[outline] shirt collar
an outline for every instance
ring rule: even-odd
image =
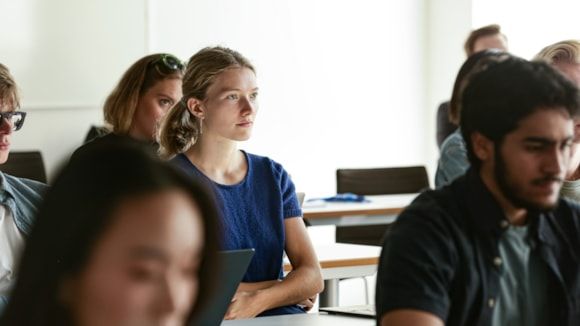
[[[476,226],[477,230],[482,230],[499,236],[504,231],[510,226],[510,224],[504,213],[503,209],[487,187],[483,182],[480,175],[476,169],[470,168],[466,174],[464,188],[459,190],[464,191],[467,208],[469,212],[468,217],[472,219],[472,223]],[[542,219],[554,213],[550,212],[542,213],[538,211],[528,210],[527,215],[527,221],[531,229],[541,229],[546,224],[537,222]]]
[[[12,187],[8,181],[7,183],[7,180],[3,172],[0,171],[0,200],[5,203],[5,197],[7,196],[14,197],[14,191]]]
[[[464,192],[465,199],[468,211],[469,211],[468,218],[472,219],[472,225],[475,225],[476,230],[483,230],[487,233],[500,234],[502,229],[507,227],[509,224],[501,207],[484,183],[476,169],[470,168],[466,174],[464,188],[460,190]]]

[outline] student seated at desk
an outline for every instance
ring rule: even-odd
[[[258,91],[255,70],[249,61],[236,51],[221,47],[203,48],[191,57],[184,74],[183,87],[183,98],[167,115],[162,125],[160,140],[161,149],[164,156],[175,156],[172,162],[196,178],[208,184],[214,191],[221,209],[223,236],[223,249],[236,249],[255,248],[255,255],[227,313],[226,319],[250,318],[257,316],[299,313],[312,306],[312,299],[324,288],[318,262],[304,225],[294,186],[287,173],[280,164],[268,158],[248,153],[237,148],[237,142],[247,140],[250,136],[258,108]],[[282,266],[284,249],[294,269],[284,279]]]
[[[82,150],[97,142],[114,143],[121,136],[126,136],[153,145],[153,152],[157,152],[156,136],[159,121],[174,104],[181,99],[181,81],[184,67],[182,62],[172,54],[158,53],[145,56],[130,66],[106,100],[103,108],[105,121],[110,132],[94,139],[76,150]],[[95,134],[103,133],[100,131]]]
[[[191,321],[211,289],[217,252],[217,209],[209,192],[173,167],[155,158],[134,141],[121,138],[116,144],[96,145],[81,153],[65,167],[47,194],[19,265],[20,273],[7,308],[0,321],[1,325],[184,325]]]
[[[18,261],[26,239],[34,222],[38,207],[42,200],[42,196],[46,189],[46,185],[37,181],[16,177],[0,172],[0,313],[8,301],[8,294],[17,276],[17,269]],[[18,90],[15,82],[7,67],[0,64],[0,168],[2,170],[1,164],[5,164],[9,156],[12,134],[24,125],[25,112],[19,111],[20,104]]]
[[[510,58],[490,65],[473,76],[463,94],[460,128],[466,142],[471,167],[467,174],[441,189],[423,193],[400,215],[384,243],[378,270],[376,296],[377,321],[379,325],[570,325],[578,325],[580,315],[580,205],[558,198],[560,188],[567,169],[573,137],[573,117],[580,113],[580,100],[578,90],[569,80],[545,63]]]
[[[440,188],[451,182],[465,173],[469,169],[469,164],[465,142],[460,129],[460,127],[445,139],[441,146],[439,159],[435,177],[435,184],[436,188]],[[491,62],[505,59],[510,54],[494,49],[477,52],[470,56],[462,65],[456,77],[452,93],[449,116],[454,123],[458,124],[461,116],[461,103],[462,93],[471,78],[477,71],[481,67],[485,66],[486,62]]]

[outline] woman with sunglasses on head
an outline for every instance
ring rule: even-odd
[[[104,117],[107,127],[104,132],[93,127],[87,137],[86,141],[93,139],[103,142],[114,142],[119,135],[125,135],[144,142],[153,144],[156,150],[156,135],[158,122],[165,114],[181,97],[181,81],[183,74],[183,63],[177,58],[171,54],[159,53],[146,56],[134,63],[124,74],[118,84],[106,100],[104,107]],[[105,136],[94,138],[104,133]]]
[[[17,272],[16,267],[21,251],[24,246],[26,236],[28,235],[35,219],[37,208],[41,202],[43,193],[46,189],[46,184],[24,178],[20,178],[0,172],[0,313],[8,301],[8,293],[16,277]],[[2,166],[8,159],[10,148],[12,133],[20,129],[23,125],[26,113],[19,111],[19,96],[16,84],[7,67],[0,64],[0,171]]]
[[[221,209],[223,249],[237,249],[254,248],[256,253],[226,315],[226,319],[250,318],[258,316],[301,313],[312,307],[315,296],[324,289],[318,262],[304,225],[301,209],[296,196],[294,186],[288,174],[280,164],[266,157],[251,154],[237,148],[237,142],[249,139],[258,109],[258,91],[255,70],[251,63],[238,52],[222,47],[204,48],[191,57],[184,75],[182,100],[169,111],[162,124],[160,142],[162,156],[169,157],[175,156],[171,161],[193,176],[209,185],[213,189]],[[283,274],[283,255],[284,250],[294,268],[285,278]]]
[[[143,144],[121,135],[116,143],[107,144],[99,143],[82,152],[63,169],[46,195],[20,263],[20,273],[7,307],[0,319],[0,325],[27,325],[31,326],[54,325],[115,325],[122,326],[145,325],[190,325],[205,303],[214,282],[218,246],[217,229],[218,212],[211,195],[206,189],[144,148]]]

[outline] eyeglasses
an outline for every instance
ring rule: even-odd
[[[170,54],[161,54],[158,58],[151,62],[150,65],[155,66],[160,73],[165,74],[170,74],[176,71],[183,71],[184,65],[179,59],[174,56]]]
[[[0,112],[1,121],[2,121],[6,120],[11,127],[11,131],[16,131],[20,129],[23,125],[26,116],[26,112],[18,111],[11,111],[9,112]]]

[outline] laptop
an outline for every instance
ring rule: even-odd
[[[197,325],[220,325],[235,293],[239,284],[243,278],[255,252],[254,249],[242,249],[240,250],[230,250],[218,252],[218,256],[220,269],[217,273],[217,281],[212,295],[208,300],[203,311],[201,311],[198,317],[194,319],[190,326]]]
[[[304,192],[296,192],[296,195],[299,202],[300,207],[302,207],[304,202],[305,194]]]
[[[351,316],[367,318],[376,318],[375,304],[370,304],[368,305],[356,305],[350,306],[328,307],[323,307],[319,308],[319,312],[326,312],[330,314],[346,315]]]

